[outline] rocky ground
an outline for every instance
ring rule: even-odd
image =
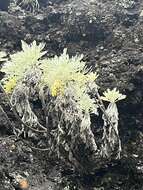
[[[0,190],[18,190],[23,189],[18,180],[19,176],[23,179],[28,180],[30,190],[102,190],[143,190],[143,64],[143,4],[142,0],[50,0],[43,0],[40,5],[40,9],[34,14],[26,12],[15,6],[11,5],[8,12],[0,11],[0,49],[8,52],[13,52],[20,49],[20,40],[24,40],[28,42],[35,40],[46,43],[47,56],[51,57],[62,52],[63,48],[67,47],[70,55],[74,55],[78,53],[84,54],[84,59],[92,69],[98,71],[99,75],[98,83],[101,87],[101,91],[110,88],[116,87],[128,96],[126,100],[118,104],[120,113],[120,134],[122,145],[122,156],[121,160],[112,162],[100,169],[91,175],[80,175],[67,168],[66,170],[61,162],[48,160],[46,151],[41,152],[32,148],[33,142],[25,138],[17,138],[12,135],[11,126],[11,122],[18,125],[11,113],[6,101],[1,91],[0,101],[3,108],[8,114],[10,118],[10,123],[1,110],[0,113]],[[4,73],[0,73],[1,79]]]

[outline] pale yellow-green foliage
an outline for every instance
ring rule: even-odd
[[[41,82],[51,88],[55,82],[56,80],[61,81],[62,85],[66,86],[68,82],[72,81],[73,82],[79,83],[80,86],[84,86],[87,82],[94,82],[96,79],[98,74],[91,72],[88,73],[88,70],[86,69],[85,62],[82,61],[83,55],[78,56],[74,56],[70,58],[68,54],[67,53],[67,49],[64,49],[63,54],[62,54],[58,57],[59,56],[55,56],[54,58],[43,60],[42,65],[41,63],[40,67],[43,71]]]
[[[72,87],[71,85],[72,90],[71,88],[71,93],[78,104],[79,104],[80,108],[86,112],[94,112],[95,114],[97,106],[95,105],[95,101],[96,100],[92,99],[91,98],[87,92],[87,86],[81,86],[79,85],[81,84],[78,83],[74,84]]]
[[[42,70],[42,74],[40,82],[40,86],[47,87],[49,88],[50,92],[53,97],[59,96],[64,96],[68,89],[70,94],[75,100],[81,109],[87,112],[94,109],[94,101],[90,97],[88,93],[89,88],[89,84],[94,83],[97,77],[97,74],[89,71],[86,67],[86,63],[82,61],[83,55],[70,57],[67,53],[67,49],[64,49],[63,53],[59,56],[56,56],[52,58],[41,60],[39,65],[39,59],[46,53],[43,51],[44,44],[37,45],[35,41],[29,45],[22,40],[22,51],[16,53],[10,56],[11,60],[4,65],[2,71],[6,73],[4,80],[4,88],[7,93],[11,93],[18,81],[21,81],[29,71],[35,68]]]
[[[51,88],[55,82],[56,80],[60,80],[65,86],[66,84],[66,83],[74,79],[76,73],[80,74],[80,71],[84,69],[85,65],[85,63],[80,60],[84,57],[81,55],[82,56],[77,56],[70,58],[68,54],[66,49],[64,49],[63,53],[60,57],[56,56],[53,58],[44,60],[40,67],[41,67],[42,71],[43,69],[42,83],[46,85]]]
[[[59,94],[63,95],[64,93],[64,85],[62,81],[60,80],[55,80],[55,81],[51,88],[51,95],[53,96],[57,96]]]
[[[117,102],[118,101],[126,98],[126,95],[124,95],[118,92],[120,91],[115,88],[113,90],[107,89],[108,90],[103,93],[104,96],[101,96],[101,99],[105,101],[107,101],[113,103]]]
[[[6,84],[8,81],[11,82],[8,80],[14,77],[16,81],[17,81],[23,78],[26,72],[31,69],[39,63],[38,61],[45,53],[46,52],[42,52],[43,48],[44,48],[44,44],[40,43],[42,44],[37,45],[35,40],[29,46],[26,42],[22,41],[21,40],[22,46],[22,51],[16,53],[10,56],[11,60],[4,65],[1,71],[6,73],[6,75],[4,79]]]
[[[64,49],[63,54],[62,54],[58,57],[59,56],[55,56],[54,58],[43,60],[42,65],[41,63],[40,67],[43,71],[43,74],[41,80],[41,84],[45,86],[49,87],[52,96],[56,96],[60,95],[64,96],[67,91],[67,89],[70,89],[70,93],[78,103],[81,109],[85,111],[93,110],[94,104],[94,102],[90,97],[87,92],[88,86],[89,83],[93,83],[96,79],[97,78],[97,74],[92,72],[88,72],[86,68],[85,62],[82,61],[83,55],[78,56],[74,56],[70,58],[68,54],[67,53],[67,49]]]
[[[5,64],[1,70],[1,71],[6,73],[6,75],[4,79],[3,80],[5,89],[9,89],[9,90],[5,90],[8,91],[10,94],[10,88],[12,90],[15,85],[14,86],[14,81],[15,83],[20,80],[25,76],[26,72],[33,68],[34,66],[38,66],[39,62],[39,60],[45,53],[44,51],[42,52],[44,45],[43,43],[40,43],[38,46],[35,40],[29,46],[26,42],[22,41],[21,40],[22,46],[22,50],[10,56],[11,60]]]
[[[7,94],[11,93],[12,91],[15,87],[17,83],[17,78],[15,77],[11,77],[13,78],[10,78],[6,81],[4,83],[4,89]]]

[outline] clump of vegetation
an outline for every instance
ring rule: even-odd
[[[26,72],[30,71],[32,69],[37,66],[39,62],[37,61],[45,54],[44,50],[42,53],[43,47],[44,49],[44,44],[40,43],[42,44],[37,45],[35,41],[29,45],[23,41],[22,42],[22,51],[16,53],[10,56],[11,60],[4,65],[1,71],[5,73],[6,73],[6,75],[3,81],[4,83],[4,89],[5,89],[7,93],[11,93],[11,92],[15,86],[16,86],[17,82],[22,80],[26,74]],[[3,56],[5,55],[3,52]]]
[[[56,56],[53,58],[47,60],[43,60],[42,64],[40,66],[43,72],[41,79],[41,82],[42,86],[48,86],[51,96],[61,96],[63,97],[67,95],[68,91],[70,91],[70,93],[73,97],[73,98],[79,105],[83,111],[88,111],[94,108],[94,100],[92,100],[88,94],[89,88],[89,86],[93,84],[97,77],[97,73],[89,72],[87,68],[86,70],[85,62],[82,62],[82,60],[83,56],[75,56],[71,58],[69,56],[67,53],[67,49],[64,49],[63,53],[60,57]]]
[[[10,56],[11,60],[5,64],[1,70],[7,74],[3,80],[3,86],[5,93],[9,94],[12,107],[18,115],[24,128],[27,127],[34,132],[43,133],[43,136],[47,137],[48,144],[47,145],[49,152],[49,156],[56,156],[75,167],[78,171],[89,172],[88,164],[85,166],[85,161],[91,165],[92,165],[91,170],[95,167],[99,160],[99,159],[104,161],[115,158],[120,158],[121,148],[121,144],[118,131],[118,120],[119,120],[116,102],[125,98],[126,97],[114,88],[113,90],[108,90],[102,94],[105,96],[100,96],[98,92],[99,88],[96,83],[98,75],[86,67],[86,63],[82,61],[83,55],[70,57],[67,53],[67,49],[64,49],[63,53],[59,56],[55,56],[52,58],[40,59],[46,53],[43,51],[44,44],[37,45],[35,41],[29,45],[22,41],[22,51]],[[103,132],[100,146],[96,144],[96,136],[95,136],[91,127],[91,113],[98,116],[99,108],[102,112],[103,123]],[[34,98],[41,101],[42,107],[41,113],[43,114],[44,122],[41,121],[39,116],[35,114],[34,110],[32,109],[31,102]],[[80,154],[81,145],[85,156],[81,159]],[[103,101],[108,101],[109,105],[105,108]]]

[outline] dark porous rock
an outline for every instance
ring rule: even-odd
[[[20,186],[20,180],[25,179],[27,182],[30,190],[56,190],[59,188],[57,184],[56,177],[55,177],[57,172],[55,168],[51,169],[51,165],[47,166],[46,161],[43,160],[43,162],[41,166],[40,162],[37,157],[37,153],[35,154],[33,150],[22,141],[21,140],[17,140],[14,136],[10,136],[4,137],[3,135],[3,138],[0,138],[0,189],[3,190],[12,190],[21,189]],[[50,178],[50,174],[51,176],[53,172],[55,176]],[[45,171],[43,170],[47,169],[47,171]],[[46,172],[47,172],[47,176],[46,177]]]

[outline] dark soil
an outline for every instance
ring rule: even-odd
[[[22,137],[18,138],[11,136],[13,133],[11,124],[18,125],[18,123],[12,114],[5,98],[0,93],[0,101],[3,108],[9,116],[10,121],[6,118],[2,111],[0,111],[0,190],[21,190],[15,178],[19,175],[28,180],[29,184],[29,190],[96,190],[143,190],[143,64],[143,17],[141,13],[143,9],[143,4],[142,0],[55,0],[48,1],[44,0],[40,2],[40,10],[34,14],[26,12],[14,6],[10,7],[8,12],[0,11],[0,49],[8,52],[13,52],[20,49],[20,39],[29,42],[35,40],[46,43],[47,57],[62,53],[63,48],[67,47],[69,55],[74,55],[78,53],[83,54],[88,66],[99,73],[98,83],[101,88],[101,92],[107,88],[117,87],[122,92],[127,95],[127,99],[118,104],[120,115],[120,124],[119,128],[123,151],[121,160],[116,161],[112,161],[96,171],[91,175],[83,175],[76,173],[70,168],[65,168],[62,162],[48,160],[46,152],[35,150],[29,147],[34,146],[34,142],[30,139]],[[1,79],[4,74],[0,73]]]

